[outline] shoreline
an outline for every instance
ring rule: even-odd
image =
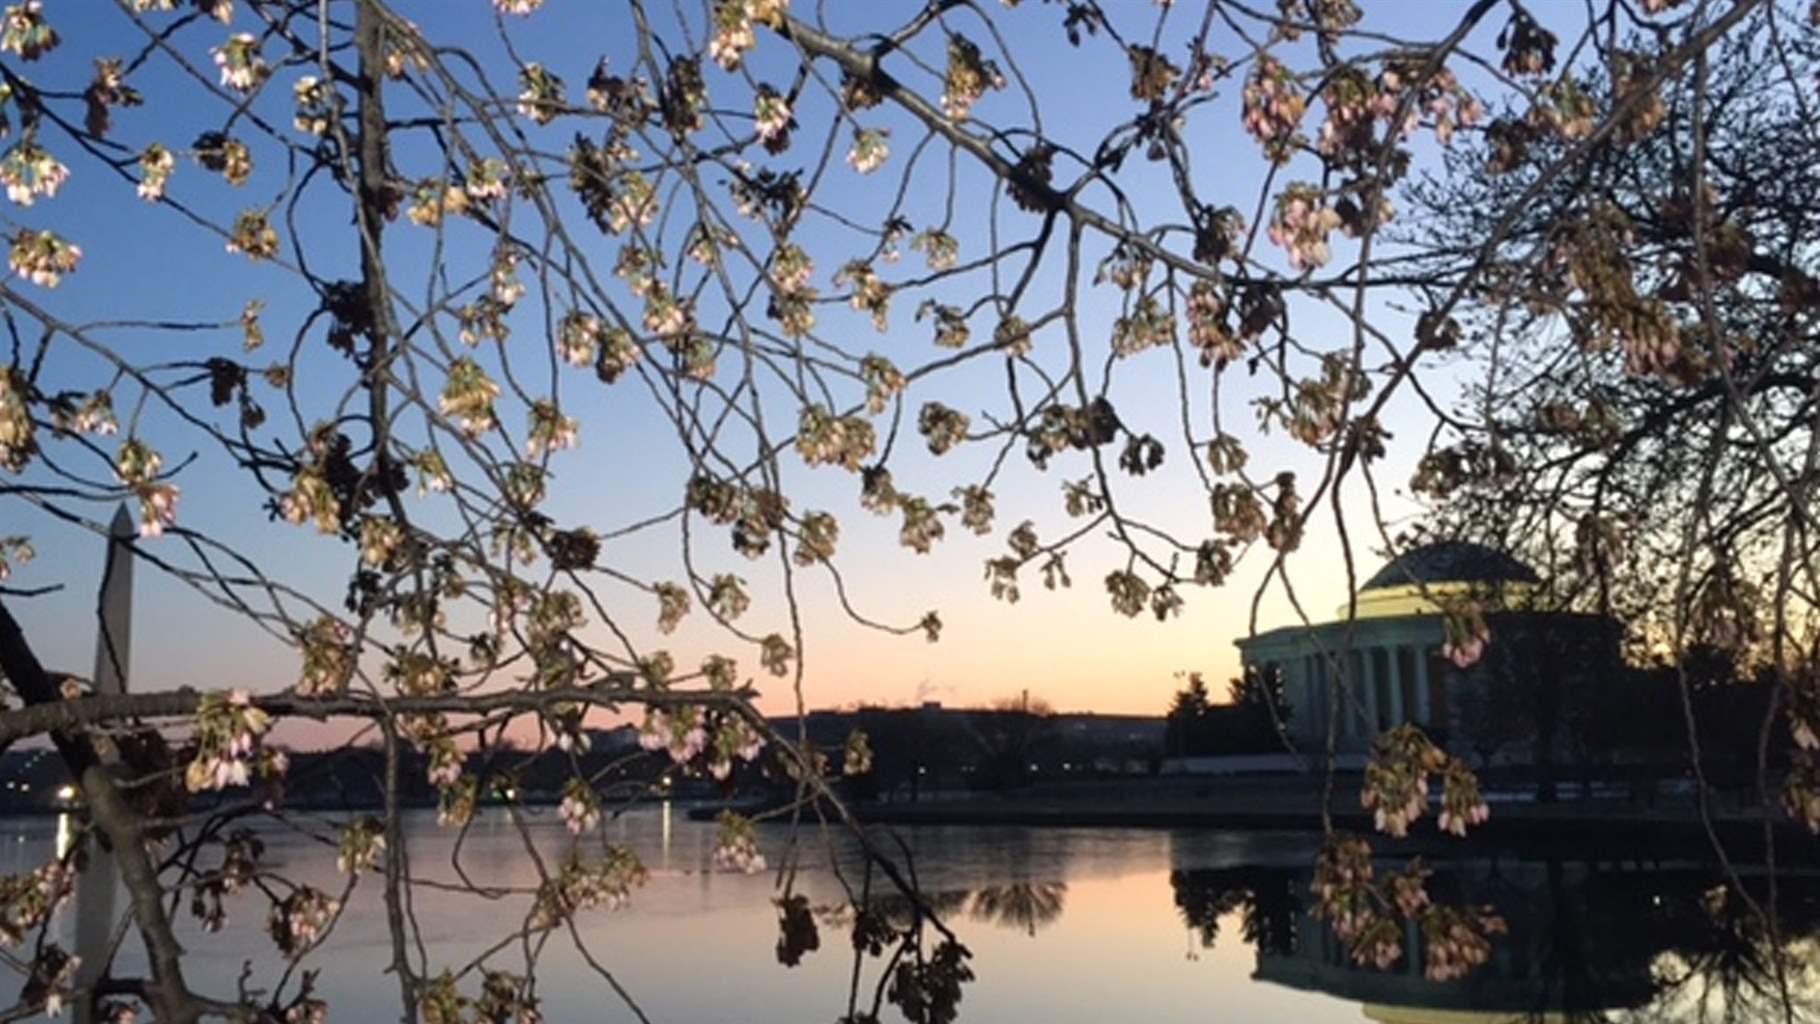
[[[1039,800],[969,799],[910,804],[860,804],[851,809],[865,825],[1021,826],[1026,827],[1199,828],[1233,831],[1322,832],[1324,822],[1317,802],[1310,800],[1299,806],[1285,800],[1274,807],[1255,806],[1255,802],[1214,799],[1142,798],[1135,799]],[[1460,839],[1438,830],[1432,813],[1412,825],[1409,837],[1399,839],[1375,832],[1371,814],[1354,803],[1344,807],[1337,796],[1329,819],[1334,829],[1369,834],[1387,843],[1419,845],[1480,843],[1509,848],[1576,847],[1621,845],[1630,849],[1710,847],[1707,823],[1691,808],[1651,810],[1611,805],[1509,805],[1494,807],[1491,817]],[[1749,856],[1765,850],[1765,824],[1761,816],[1715,815],[1710,826],[1729,852]],[[1778,847],[1811,837],[1777,811],[1769,828]]]
[[[1011,793],[985,794],[938,792],[918,801],[852,802],[847,806],[862,824],[881,826],[1113,828],[1322,833],[1329,823],[1334,830],[1366,834],[1393,848],[1446,847],[1463,844],[1518,850],[1583,850],[1590,848],[1684,853],[1692,849],[1711,850],[1714,835],[1730,855],[1757,856],[1767,850],[1766,835],[1779,847],[1813,839],[1807,831],[1772,804],[1767,824],[1761,807],[1715,810],[1708,825],[1691,800],[1674,799],[1651,804],[1617,800],[1574,800],[1540,803],[1529,800],[1491,799],[1491,816],[1461,839],[1438,830],[1434,808],[1411,826],[1409,837],[1395,838],[1374,830],[1373,814],[1360,806],[1357,782],[1337,785],[1324,818],[1319,795],[1305,785],[1253,779],[1245,785],[1206,783],[1159,788],[1123,784],[1045,787]],[[750,817],[783,804],[762,799],[734,800],[694,806],[687,813],[698,820],[710,820],[727,808]]]

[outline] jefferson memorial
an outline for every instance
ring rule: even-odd
[[[1280,628],[1236,641],[1246,672],[1278,677],[1289,713],[1288,733],[1301,749],[1324,749],[1331,716],[1339,716],[1335,735],[1339,752],[1364,753],[1381,731],[1410,721],[1423,727],[1435,741],[1460,754],[1472,749],[1475,731],[1496,727],[1498,716],[1522,717],[1530,748],[1502,752],[1507,761],[1552,760],[1560,731],[1554,727],[1572,689],[1612,679],[1621,669],[1621,625],[1606,616],[1544,610],[1540,603],[1539,578],[1531,568],[1494,548],[1450,540],[1412,548],[1383,567],[1360,590],[1353,619],[1342,606],[1333,622]],[[1482,610],[1491,638],[1480,659],[1463,669],[1444,656],[1445,604],[1470,599]]]

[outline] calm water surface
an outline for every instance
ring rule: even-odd
[[[922,888],[942,908],[972,955],[958,1020],[990,1022],[1385,1022],[1559,1020],[1563,1006],[1615,1021],[1755,1019],[1766,946],[1743,910],[1713,895],[1716,878],[1703,868],[1633,862],[1590,864],[1483,858],[1436,866],[1441,891],[1496,905],[1513,927],[1493,963],[1467,982],[1436,986],[1419,977],[1419,937],[1410,934],[1404,964],[1388,973],[1353,968],[1307,908],[1306,888],[1316,846],[1312,837],[1191,831],[930,827],[902,830]],[[847,1012],[853,958],[843,923],[823,917],[820,948],[792,969],[779,965],[772,875],[738,876],[710,870],[714,825],[689,821],[681,809],[652,806],[627,812],[608,827],[650,867],[651,878],[624,911],[587,913],[577,919],[590,950],[655,1022],[833,1022]],[[370,877],[359,885],[328,947],[307,957],[336,1022],[396,1020],[399,1006],[380,886]],[[528,896],[491,900],[423,886],[413,896],[422,942],[411,953],[433,973],[464,966],[523,923]],[[263,930],[267,904],[258,892],[230,897],[228,928],[210,936],[185,912],[180,927],[194,987],[229,995],[248,957],[261,969],[250,985],[271,985],[277,956]],[[635,1021],[637,1017],[557,932],[538,960],[539,993],[547,1021]],[[461,850],[461,867],[482,884],[529,888],[538,878],[520,834],[497,812],[478,819]],[[1783,889],[1783,933],[1796,953],[1796,997],[1812,996],[1820,887],[1790,874]],[[307,835],[265,828],[268,867],[338,894],[332,852]],[[57,819],[0,821],[0,871],[15,873],[39,865],[56,848]],[[412,872],[427,882],[457,884],[452,838],[428,817],[412,817]],[[819,906],[840,905],[844,895],[813,832],[804,832],[811,845],[797,888]],[[531,831],[543,856],[559,856],[569,840],[551,812],[535,815]],[[493,954],[490,965],[522,974],[526,950],[517,944]],[[859,1006],[868,1008],[882,961],[866,961]],[[775,864],[785,832],[760,832]],[[140,959],[134,939],[122,961],[129,968]],[[74,913],[60,922],[69,943]],[[903,1019],[887,1004],[880,1020]]]

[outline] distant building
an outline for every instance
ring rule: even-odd
[[[1335,717],[1337,746],[1342,753],[1362,754],[1381,731],[1409,721],[1423,726],[1433,738],[1459,753],[1477,751],[1504,763],[1553,761],[1559,753],[1562,714],[1576,688],[1610,685],[1623,670],[1620,654],[1621,626],[1609,617],[1544,610],[1536,606],[1539,579],[1529,567],[1497,550],[1465,542],[1442,542],[1416,547],[1384,566],[1359,592],[1355,618],[1348,620],[1344,606],[1332,622],[1280,628],[1237,641],[1245,671],[1278,676],[1290,713],[1288,732],[1302,749],[1323,749]],[[1444,657],[1446,606],[1470,600],[1483,610],[1491,640],[1477,661],[1463,669]]]
[[[1085,713],[1034,714],[1014,709],[947,708],[935,701],[913,708],[862,707],[851,710],[811,710],[802,724],[810,742],[839,769],[847,736],[856,729],[865,732],[874,755],[873,770],[855,784],[883,796],[900,792],[913,798],[923,789],[992,788],[1037,780],[1149,774],[1162,750],[1165,725],[1163,717]],[[786,715],[769,721],[784,736],[795,737],[799,732],[798,718]]]
[[[1051,717],[1059,739],[1083,744],[1148,752],[1161,748],[1166,722],[1158,716],[1096,714],[1090,713],[1061,713]]]

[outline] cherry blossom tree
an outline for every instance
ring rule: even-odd
[[[1541,569],[1550,606],[1602,613],[1626,624],[1634,662],[1664,666],[1678,680],[1679,708],[1704,817],[1710,822],[1709,776],[1734,754],[1753,764],[1766,829],[1783,815],[1820,832],[1815,551],[1811,530],[1820,433],[1815,428],[1814,305],[1820,274],[1811,242],[1816,159],[1815,82],[1820,6],[1800,11],[1770,5],[1740,13],[1739,30],[1699,52],[1668,60],[1648,28],[1610,23],[1609,74],[1566,67],[1540,104],[1497,109],[1478,138],[1410,190],[1418,212],[1407,233],[1424,266],[1443,280],[1473,281],[1445,328],[1461,352],[1480,367],[1411,482],[1435,504],[1434,530],[1516,550]],[[1762,693],[1747,739],[1700,708],[1700,688],[1718,684]],[[1742,899],[1773,936],[1777,930],[1773,880],[1768,902]],[[1549,169],[1581,150],[1591,157],[1553,174]]]
[[[1759,351],[1798,358],[1801,330],[1725,342],[1750,243],[1778,237],[1735,221],[1728,155],[1762,128],[1700,129],[1717,53],[1797,51],[1812,30],[1769,0],[1602,0],[1583,11],[1476,0],[1418,26],[1377,23],[1350,0],[864,4],[715,0],[603,5],[612,54],[540,49],[574,12],[543,0],[466,0],[463,16],[381,0],[123,0],[92,11],[22,0],[6,7],[0,49],[11,277],[0,285],[9,342],[0,364],[0,664],[15,704],[0,713],[0,739],[49,736],[81,785],[87,841],[118,857],[149,968],[79,987],[71,954],[41,940],[80,865],[70,856],[5,884],[5,940],[38,936],[26,1009],[92,999],[114,1018],[322,1020],[332,1007],[295,968],[328,941],[357,886],[381,888],[401,1020],[537,1020],[534,967],[433,965],[418,954],[402,773],[420,763],[449,830],[482,813],[524,817],[481,754],[515,755],[507,734],[575,761],[558,810],[575,841],[527,898],[524,932],[586,945],[574,919],[634,900],[646,869],[602,825],[617,791],[580,770],[591,716],[632,715],[648,757],[715,779],[762,772],[795,794],[774,816],[842,824],[911,915],[869,914],[872,884],[853,885],[854,1021],[875,1019],[887,999],[913,1021],[952,1021],[971,970],[961,940],[840,798],[826,758],[755,710],[761,680],[805,708],[804,661],[816,631],[799,598],[813,585],[884,643],[937,642],[941,609],[863,607],[849,595],[842,526],[888,516],[906,563],[963,533],[995,539],[983,587],[1004,602],[1071,584],[1070,560],[1093,559],[1114,615],[1168,620],[1199,594],[1251,572],[1251,630],[1267,592],[1302,608],[1289,568],[1313,528],[1337,535],[1349,588],[1362,546],[1398,550],[1373,474],[1406,450],[1422,483],[1515,471],[1506,435],[1451,408],[1455,348],[1505,337],[1479,316],[1569,317],[1581,336],[1532,335],[1533,361],[1623,350],[1629,377],[1700,390],[1777,504],[1751,513],[1790,550],[1806,551],[1807,469],[1780,461],[1792,439],[1752,410]],[[121,499],[137,513],[132,555],[288,649],[295,676],[110,696],[44,669],[12,609],[61,581],[15,516],[98,537]],[[289,719],[351,721],[382,742],[384,807],[337,825],[341,892],[299,886],[267,901],[273,948],[240,993],[199,991],[187,977],[170,910],[191,895],[206,919],[258,905],[259,841],[235,823],[285,815],[278,728]],[[1453,978],[1484,961],[1502,925],[1493,910],[1431,898],[1422,869],[1377,877],[1368,840],[1331,830],[1315,876],[1322,912],[1362,963],[1395,960],[1406,921],[1424,930],[1429,975]],[[1488,813],[1470,770],[1410,725],[1382,737],[1365,793],[1383,831],[1402,836],[1431,810],[1429,781],[1442,784],[1438,828],[1462,835]],[[236,264],[179,319],[65,302],[98,267],[187,258],[203,248]],[[716,867],[773,873],[789,948],[815,949],[795,874],[819,849],[796,841],[772,864],[748,818],[720,820]],[[1580,188],[1629,160],[1658,164],[1676,236],[1650,239],[1623,206]],[[1057,111],[1035,87],[1038,39],[1115,98],[1091,116]],[[1446,173],[1471,210],[1442,210],[1438,243],[1396,209],[1416,167]],[[66,201],[91,180],[160,216],[158,237],[134,236]],[[275,572],[269,545],[334,542],[345,592]],[[1812,134],[1809,85],[1791,56],[1763,76],[1787,100],[1777,160]],[[583,476],[662,496],[659,514],[631,518],[564,499]],[[996,511],[1016,474],[1059,480],[1060,502],[1003,525]],[[1678,253],[1680,295],[1655,298],[1636,246]],[[1476,607],[1450,614],[1456,661],[1496,644]],[[1675,564],[1706,574],[1717,540],[1685,513]],[[1392,437],[1393,400],[1459,437]],[[664,645],[685,622],[707,621],[717,642],[685,656]],[[1809,593],[1807,561],[1783,561],[1775,595]],[[670,577],[652,578],[644,556],[657,538],[673,543]],[[1492,357],[1482,394],[1506,393],[1510,361]],[[1194,494],[1190,515],[1151,488],[1167,478]],[[1565,385],[1587,431],[1589,382]],[[1591,519],[1589,546],[1625,539]]]

